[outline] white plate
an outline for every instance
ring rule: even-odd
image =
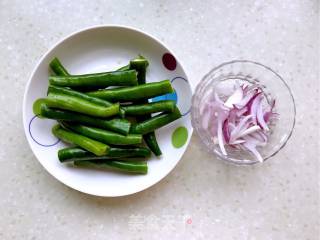
[[[174,56],[159,40],[138,30],[121,26],[98,26],[79,31],[70,35],[51,48],[42,58],[36,66],[26,87],[23,106],[23,122],[26,136],[32,150],[39,161],[47,171],[57,179],[68,186],[82,192],[94,195],[112,197],[132,194],[143,190],[153,185],[165,177],[176,165],[185,151],[193,131],[190,119],[190,113],[192,91],[187,79],[186,74],[178,60]],[[173,99],[177,98],[177,104],[184,117],[156,131],[157,138],[163,154],[160,158],[152,157],[148,162],[149,172],[145,175],[131,175],[110,171],[102,171],[70,167],[60,163],[57,157],[57,151],[67,145],[59,141],[51,133],[51,128],[56,121],[40,119],[35,116],[32,111],[32,104],[38,98],[46,96],[49,75],[48,64],[53,57],[57,56],[72,74],[77,74],[106,71],[112,70],[127,64],[129,60],[140,54],[149,60],[150,65],[147,74],[147,82],[154,82],[170,78],[177,94],[166,95],[161,98]],[[159,97],[152,100],[159,101]]]

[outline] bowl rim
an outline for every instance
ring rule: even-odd
[[[280,150],[284,148],[291,137],[293,133],[295,127],[296,121],[296,105],[294,97],[292,92],[289,86],[285,80],[281,77],[281,75],[271,68],[261,63],[255,61],[249,60],[239,59],[235,59],[230,61],[224,62],[220,64],[212,69],[206,74],[205,74],[197,85],[194,91],[194,93],[192,99],[192,110],[195,99],[194,95],[195,96],[200,86],[208,76],[219,69],[224,66],[229,65],[236,63],[247,63],[259,66],[260,67],[264,68],[269,71],[276,75],[280,81],[284,84],[288,91],[293,104],[293,121],[288,135],[286,139],[278,149],[271,154],[263,158],[263,163],[269,159],[275,156]],[[236,161],[232,159],[227,156],[220,155],[214,151],[209,150],[210,152],[215,154],[219,160],[233,165],[242,166],[247,166],[256,164],[261,162],[256,160],[248,162],[240,161]],[[202,136],[198,133],[198,129],[196,126],[192,126],[197,134],[200,138],[203,143],[204,141],[203,136]],[[191,120],[193,123],[193,115],[191,110]]]
[[[137,28],[126,25],[116,24],[99,24],[82,28],[78,30],[72,32],[64,37],[61,38],[50,47],[45,52],[37,62],[30,75],[26,84],[23,97],[22,110],[22,122],[24,130],[25,136],[27,138],[28,130],[25,125],[26,119],[26,112],[27,96],[33,76],[43,61],[54,49],[67,40],[77,35],[88,31],[95,30],[102,28],[116,28],[124,30],[128,30],[136,32],[145,36],[146,37],[151,39],[163,47],[171,53],[175,57],[176,61],[180,66],[187,79],[189,79],[187,72],[184,67],[181,60],[177,56],[174,51],[165,44],[155,36]],[[190,129],[188,129],[190,137],[189,136],[185,144],[186,146],[180,158],[170,170],[158,180],[147,185],[145,188],[131,191],[123,194],[115,194],[109,195],[93,193],[77,187],[72,186],[68,183],[62,181],[58,178],[54,172],[50,172],[39,160],[37,156],[36,156],[29,140],[27,140],[29,146],[32,152],[38,161],[47,172],[57,180],[68,187],[77,191],[83,193],[94,196],[105,197],[121,197],[135,194],[146,190],[156,185],[172,172],[176,167],[183,157],[190,143],[192,136],[193,132],[193,128],[191,124]],[[187,81],[190,87],[191,95],[193,95],[194,91],[194,87],[190,81]],[[190,119],[191,122],[191,116]]]

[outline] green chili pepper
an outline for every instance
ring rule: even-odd
[[[107,144],[118,145],[129,145],[138,144],[142,142],[142,135],[138,134],[129,134],[126,136],[116,133],[110,131],[104,130],[97,128],[90,127],[78,124],[70,124],[66,122],[63,122],[62,125],[67,128],[80,134],[96,140]]]
[[[50,84],[59,86],[68,87],[87,87],[104,88],[110,86],[132,86],[137,85],[137,75],[136,71],[132,70],[125,71],[118,71],[98,73],[79,75],[55,76],[50,76],[49,79]]]
[[[136,124],[132,126],[130,131],[131,133],[140,134],[145,134],[154,131],[154,130],[162,127],[172,122],[181,117],[181,114],[178,108],[176,107],[174,111],[171,113],[163,113],[146,120],[142,122]]]
[[[108,152],[105,156],[97,156],[81,148],[77,147],[71,147],[67,148],[61,149],[58,152],[58,157],[61,162],[79,161],[84,160],[107,160],[119,158],[124,158],[149,157],[151,153],[149,149],[143,147],[123,148],[117,148],[111,147]]]
[[[105,170],[112,169],[118,170],[124,172],[142,174],[147,174],[148,170],[147,162],[143,161],[125,161],[111,160],[113,161],[107,160],[103,161],[99,160],[95,160],[93,161],[74,161],[74,165],[80,167],[92,168],[101,169]]]
[[[143,115],[147,115],[149,118],[151,113],[164,112],[171,112],[174,110],[175,106],[175,102],[170,100],[163,100],[165,101],[161,101],[149,103],[135,105],[131,105],[125,106],[122,107],[125,112],[126,115],[137,116]]]
[[[65,142],[71,143],[81,147],[94,154],[98,156],[102,156],[107,154],[110,148],[109,146],[105,144],[91,139],[81,135],[75,133],[64,129],[59,126],[60,125],[55,125],[52,129],[52,133],[58,138]]]
[[[123,102],[134,101],[142,99],[146,99],[165,94],[170,93],[174,91],[169,80],[162,80],[164,81],[143,84],[138,86],[118,88],[106,90],[102,90],[90,92],[86,93],[91,96],[107,100],[108,101],[116,102],[120,101]]]
[[[82,114],[69,111],[62,110],[50,108],[44,103],[42,103],[40,111],[37,115],[39,115],[46,118],[52,119],[59,120],[82,123],[83,124],[100,128],[113,131],[122,134],[127,135],[129,132],[131,124],[128,120],[116,118],[108,120],[99,118],[95,118]]]

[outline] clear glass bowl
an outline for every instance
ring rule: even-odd
[[[218,145],[213,143],[212,138],[208,131],[202,128],[201,122],[200,107],[203,103],[205,96],[214,92],[214,89],[218,87],[224,87],[224,85],[233,85],[236,81],[254,83],[259,83],[262,87],[268,99],[272,97],[276,99],[276,104],[275,111],[280,114],[278,119],[272,127],[270,136],[267,145],[258,149],[264,161],[277,154],[285,145],[292,134],[294,128],[296,111],[294,99],[290,88],[280,75],[270,68],[259,63],[246,60],[236,60],[230,62],[224,63],[210,71],[201,81],[197,86],[192,99],[192,106],[191,110],[192,124],[197,133],[208,150],[222,160],[239,165],[250,165],[258,162],[256,158],[246,151],[240,150],[226,146],[227,155],[222,154]]]

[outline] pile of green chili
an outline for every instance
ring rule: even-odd
[[[146,74],[149,63],[144,57],[140,56],[128,62],[129,64],[114,71],[79,75],[72,75],[67,71],[58,58],[53,59],[50,64],[53,75],[49,77],[49,85],[46,98],[37,99],[34,103],[33,110],[38,117],[57,120],[57,124],[52,128],[52,132],[56,137],[73,146],[58,150],[58,157],[61,163],[68,163],[72,162],[74,166],[104,169],[113,169],[130,173],[147,174],[148,166],[146,161],[152,152],[158,157],[162,154],[154,131],[182,117],[174,101],[167,100],[149,103],[148,99],[170,93],[174,91],[169,80],[165,80],[158,82],[146,83]]]

